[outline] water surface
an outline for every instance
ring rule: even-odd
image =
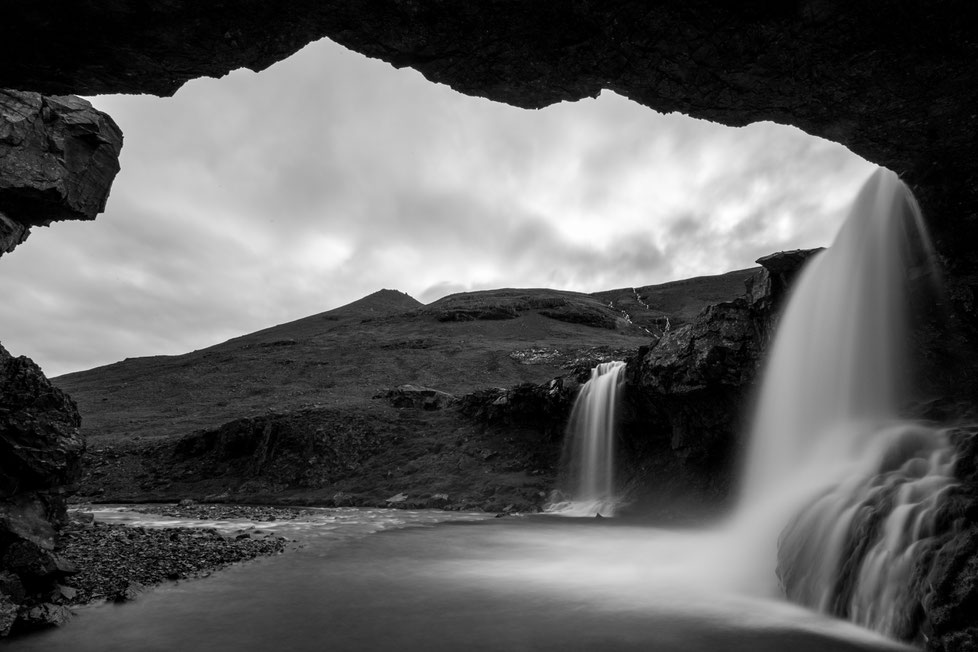
[[[204,579],[164,585],[128,604],[85,607],[67,627],[8,643],[10,650],[77,651],[166,650],[170,651],[331,650],[613,650],[790,652],[903,649],[872,633],[762,595],[751,595],[734,563],[722,556],[717,537],[705,532],[673,532],[607,519],[566,519],[546,516],[469,521],[470,516],[433,511],[355,510],[320,510],[306,521],[255,524],[304,541],[304,547],[286,554],[238,565]],[[99,519],[171,525],[175,520],[118,511],[100,514]],[[219,526],[232,530],[249,523],[226,521]]]

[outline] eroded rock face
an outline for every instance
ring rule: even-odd
[[[774,321],[788,288],[805,261],[818,250],[782,252],[757,260],[764,268],[746,280],[744,294],[731,301],[707,306],[692,322],[667,332],[649,347],[643,347],[626,367],[625,404],[623,419],[625,475],[629,478],[627,489],[639,508],[681,518],[665,511],[717,511],[732,497],[734,476],[743,441],[745,407],[761,364],[761,358],[773,334]]]
[[[26,357],[15,358],[0,346],[0,637],[17,624],[14,611],[21,614],[21,627],[37,626],[39,615],[48,613],[44,607],[47,594],[75,569],[56,553],[57,528],[66,518],[65,496],[80,477],[80,460],[84,445],[79,433],[80,417],[73,401],[64,393],[50,384],[36,365]]]
[[[38,93],[0,90],[0,255],[11,251],[28,237],[31,227],[62,220],[91,220],[104,210],[111,185],[119,169],[118,157],[122,146],[122,133],[111,118],[93,108],[87,101],[72,96],[43,96]]]

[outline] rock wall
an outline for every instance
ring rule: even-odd
[[[58,530],[66,518],[65,498],[79,478],[83,441],[79,433],[80,417],[72,399],[49,383],[39,368],[26,357],[15,358],[0,346],[0,637],[15,628],[23,629],[63,622],[69,615],[64,605],[51,603],[59,600],[59,582],[75,570],[57,554]],[[27,238],[32,227],[70,219],[92,220],[104,209],[112,182],[119,169],[118,158],[122,143],[122,133],[109,117],[93,109],[87,101],[71,96],[43,96],[38,93],[0,90],[0,255],[8,253]]]
[[[64,393],[50,384],[36,365],[26,357],[15,358],[0,346],[0,636],[6,635],[16,624],[37,625],[57,623],[68,617],[65,608],[48,603],[63,578],[73,573],[74,568],[57,554],[58,528],[66,519],[65,497],[80,477],[83,441],[79,433],[80,417],[73,401]]]
[[[762,359],[773,332],[777,315],[787,290],[806,260],[819,250],[781,252],[756,261],[764,267],[746,281],[743,296],[707,307],[691,323],[670,331],[628,361],[622,428],[623,441],[622,472],[626,493],[633,502],[631,511],[684,520],[716,513],[728,506],[736,491],[735,482],[743,445],[744,422]]]

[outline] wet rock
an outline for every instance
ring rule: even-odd
[[[403,493],[399,493],[385,500],[386,503],[390,506],[398,506],[404,504],[408,500],[409,496]]]
[[[135,581],[130,581],[121,589],[112,596],[111,595],[111,600],[116,603],[129,602],[137,599],[140,594],[146,591],[146,587],[140,583]]]
[[[19,607],[18,605],[19,601],[13,599],[0,590],[0,638],[8,635],[11,631],[17,619]]]
[[[625,373],[624,405],[622,417],[622,470],[627,490],[634,500],[633,508],[647,510],[716,510],[722,508],[731,495],[745,417],[744,410],[761,367],[762,356],[772,337],[775,317],[799,269],[817,250],[781,252],[758,260],[763,268],[746,279],[742,296],[707,306],[689,323],[668,331],[629,360]]]
[[[78,598],[78,590],[69,586],[57,585],[53,591],[48,595],[48,602],[55,604],[71,604]]]
[[[48,603],[43,603],[38,605],[22,608],[19,613],[16,625],[19,631],[29,631],[61,626],[67,623],[72,617],[72,613],[67,607]]]

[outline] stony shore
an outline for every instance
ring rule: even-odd
[[[227,534],[212,528],[149,528],[97,522],[88,511],[72,511],[68,525],[62,531],[58,553],[66,563],[64,579],[42,601],[22,606],[16,616],[13,633],[65,624],[71,617],[70,607],[104,600],[122,602],[134,599],[145,590],[164,582],[204,577],[226,566],[258,557],[283,553],[292,542],[265,528],[250,528]],[[159,515],[206,520],[239,518],[263,522],[292,519],[301,515],[304,510],[249,506],[192,504],[141,506],[140,511]]]
[[[73,520],[72,525],[62,534],[63,556],[78,566],[79,572],[69,579],[68,584],[76,591],[65,600],[69,604],[81,604],[104,599],[119,601],[131,599],[145,588],[162,582],[205,576],[211,572],[237,562],[284,552],[289,541],[268,531],[255,529],[241,532],[230,537],[210,528],[149,528]]]

